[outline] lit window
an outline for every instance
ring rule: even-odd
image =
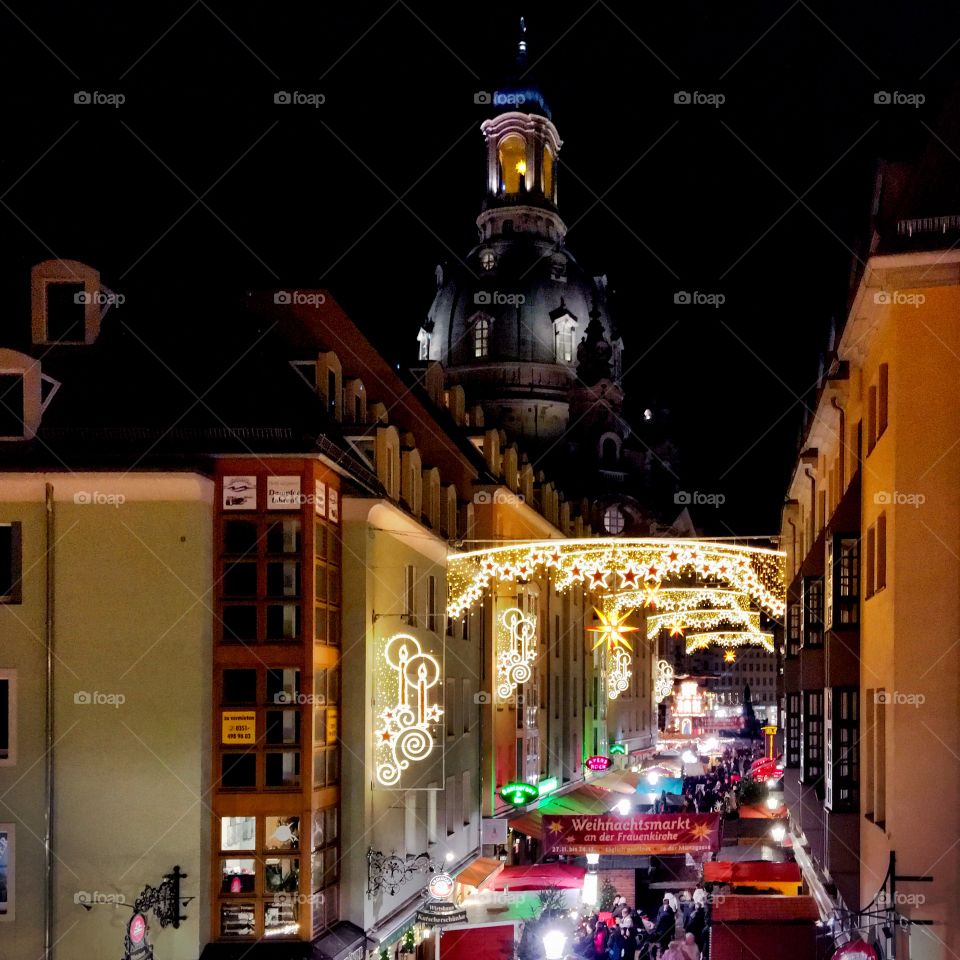
[[[496,261],[496,257],[493,251],[485,248],[480,255],[480,259],[481,267],[485,270],[492,270]]]
[[[511,135],[504,138],[500,143],[498,152],[499,156],[501,188],[501,192],[512,194],[518,193],[521,188],[521,182],[526,173],[526,144],[523,138],[517,135]]]
[[[489,343],[489,321],[484,318],[479,318],[475,324],[474,329],[474,355],[478,358],[486,357],[488,355]]]
[[[604,513],[604,526],[608,533],[613,534],[618,534],[623,531],[625,524],[625,519],[622,511],[618,506],[614,505],[607,508]]]
[[[0,670],[0,766],[13,766],[16,761],[16,720],[17,716],[16,699],[16,671],[10,670]],[[2,866],[2,858],[0,858],[0,866]]]
[[[573,359],[573,329],[569,326],[558,327],[556,334],[557,346],[557,359],[564,362],[571,362]]]
[[[545,145],[543,152],[542,184],[544,196],[548,199],[553,199],[553,185],[554,161],[553,154],[549,146]]]

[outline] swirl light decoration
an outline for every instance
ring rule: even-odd
[[[409,768],[411,762],[419,762],[429,756],[434,747],[433,726],[440,722],[443,711],[439,705],[431,702],[430,692],[440,681],[442,674],[440,662],[432,655],[423,651],[418,640],[409,634],[400,633],[389,638],[384,646],[383,659],[389,672],[382,693],[378,689],[378,702],[382,695],[387,705],[379,712],[379,726],[375,729],[376,777],[381,786],[396,787],[404,770]]]
[[[502,701],[511,700],[518,685],[528,682],[532,677],[531,663],[537,659],[537,619],[535,615],[525,613],[517,607],[506,609],[500,616],[497,643],[497,696]]]
[[[783,572],[785,554],[776,550],[691,539],[597,538],[504,545],[449,556],[448,560],[448,614],[457,619],[495,582],[529,578],[549,569],[555,589],[560,593],[576,585],[602,594],[635,591],[655,605],[661,585],[716,587],[747,594],[751,600],[773,617],[782,617],[785,607]]]
[[[631,659],[628,653],[618,646],[610,654],[608,660],[607,679],[608,699],[613,700],[628,689],[632,673],[630,669]]]
[[[657,672],[654,684],[654,691],[655,699],[657,703],[661,702],[672,693],[675,677],[673,666],[667,660],[660,660],[657,664]]]

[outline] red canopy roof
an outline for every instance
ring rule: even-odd
[[[586,872],[586,868],[560,863],[548,863],[528,866],[505,866],[488,885],[488,889],[501,890],[508,889],[512,891],[539,890],[554,886],[564,889],[580,889],[583,885],[583,878]]]
[[[801,882],[801,869],[795,862],[775,862],[758,860],[737,862],[721,861],[704,863],[703,876],[704,882],[718,882],[735,884],[739,882]]]
[[[813,897],[806,896],[748,895],[728,895],[714,901],[712,916],[714,924],[761,921],[766,924],[808,922],[812,924],[819,919],[819,912]]]

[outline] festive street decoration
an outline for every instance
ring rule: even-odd
[[[657,672],[654,683],[654,694],[656,702],[659,704],[671,694],[673,690],[675,678],[673,666],[667,660],[660,660],[657,664]]]
[[[735,663],[737,658],[736,650],[732,648],[727,648],[724,653],[724,663]]]
[[[761,646],[770,653],[774,653],[773,635],[769,633],[748,631],[729,630],[714,632],[689,634],[686,638],[686,654],[706,648],[713,644],[721,647],[730,648],[746,645],[754,645]]]
[[[409,634],[399,633],[387,639],[383,653],[383,661],[388,671],[389,681],[382,681],[382,688],[377,691],[378,701],[386,704],[378,713],[379,725],[375,730],[375,745],[377,754],[376,777],[381,785],[391,787],[397,785],[403,772],[414,762],[422,761],[432,752],[434,744],[433,726],[439,723],[443,711],[438,704],[431,702],[430,692],[440,681],[442,674],[440,662],[432,655],[423,651],[418,640]]]
[[[451,555],[448,564],[448,614],[456,619],[478,601],[492,582],[530,577],[549,570],[554,588],[561,593],[576,585],[598,593],[637,592],[640,596],[638,605],[660,605],[661,586],[714,586],[748,594],[752,601],[773,617],[782,617],[785,606],[783,576],[784,553],[769,549],[690,539],[595,538],[515,544]]]
[[[698,608],[680,612],[661,613],[647,616],[647,638],[654,641],[663,629],[669,630],[671,636],[682,636],[686,630],[693,629],[699,632],[709,631],[724,626],[730,629],[748,632],[761,633],[760,613],[739,608],[703,609]]]
[[[499,788],[499,794],[502,799],[514,806],[523,806],[539,798],[540,792],[537,786],[521,781],[507,783]]]
[[[505,610],[499,620],[497,647],[497,696],[502,701],[511,700],[518,685],[528,682],[532,677],[531,665],[537,658],[536,640],[537,618],[532,614],[526,614],[516,607]]]
[[[599,626],[587,627],[588,631],[596,633],[598,637],[593,649],[605,644],[608,653],[607,670],[607,690],[609,699],[613,700],[628,689],[632,674],[630,670],[632,647],[624,634],[638,630],[640,628],[624,625],[630,614],[630,610],[620,614],[609,614],[595,608],[595,612],[600,622]]]

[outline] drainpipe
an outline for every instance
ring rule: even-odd
[[[839,478],[839,499],[842,499],[845,491],[845,473],[846,449],[845,414],[843,409],[837,402],[836,397],[831,397],[831,404],[839,415],[839,449],[840,453]]]
[[[792,573],[795,574],[797,569],[797,540],[796,525],[794,521],[788,518],[787,521],[792,529],[792,542],[791,546],[792,552]]]
[[[45,742],[45,806],[44,865],[45,887],[44,912],[44,960],[52,960],[54,940],[54,870],[52,841],[54,808],[54,566],[55,531],[54,486],[48,482],[45,486],[45,537],[46,541],[45,588],[45,645],[46,649]]]

